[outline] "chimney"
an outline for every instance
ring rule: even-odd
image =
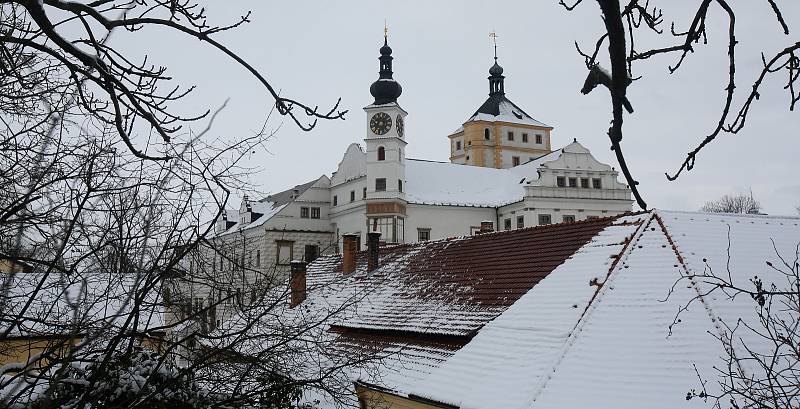
[[[356,254],[358,250],[358,240],[359,236],[355,234],[343,234],[343,258],[342,273],[347,274],[351,273],[355,270],[356,264]]]
[[[374,270],[378,266],[379,254],[379,244],[381,233],[373,231],[368,233],[368,238],[367,242],[368,248],[368,264],[367,271],[370,272]]]
[[[491,221],[482,221],[481,220],[479,233],[488,233],[493,232],[493,222]]]
[[[307,292],[306,279],[306,263],[301,261],[293,260],[290,264],[291,277],[290,278],[290,308],[293,308],[301,303],[305,300]]]

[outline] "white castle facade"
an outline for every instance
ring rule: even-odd
[[[286,277],[291,259],[311,261],[319,255],[340,251],[342,234],[354,234],[360,237],[360,250],[366,247],[366,232],[374,230],[382,232],[381,241],[387,244],[399,244],[476,233],[484,221],[491,221],[497,231],[616,215],[631,210],[632,200],[628,186],[618,181],[618,174],[611,166],[598,162],[587,149],[575,140],[556,150],[551,147],[551,127],[535,120],[505,97],[503,70],[497,63],[490,69],[490,95],[482,106],[449,137],[451,144],[450,162],[436,162],[406,158],[404,126],[408,114],[396,101],[403,90],[392,77],[391,48],[385,43],[380,50],[380,77],[369,89],[376,101],[364,108],[366,137],[363,145],[353,143],[347,147],[337,169],[331,174],[256,201],[245,198],[238,210],[226,210],[216,223],[214,236],[215,254],[208,260],[214,272],[229,272],[228,290],[218,290],[220,298],[233,292],[244,298],[259,281],[259,271],[273,279]]]

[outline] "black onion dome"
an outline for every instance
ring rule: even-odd
[[[375,99],[374,104],[379,105],[391,103],[396,103],[397,99],[402,94],[402,88],[400,84],[393,79],[392,64],[393,57],[391,56],[392,50],[388,45],[386,37],[384,44],[380,49],[381,56],[379,58],[380,64],[379,79],[370,86],[370,93]]]
[[[389,46],[388,45],[386,38],[384,44],[380,49],[380,54],[384,56],[390,56],[392,52],[392,48]]]
[[[493,66],[489,69],[489,74],[492,76],[499,76],[503,74],[503,68],[498,64],[496,60]]]

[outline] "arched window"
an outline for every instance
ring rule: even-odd
[[[378,148],[378,161],[382,161],[385,160],[385,148],[381,146],[381,147]]]
[[[485,141],[490,139],[490,132],[489,128],[486,128],[484,132]]]

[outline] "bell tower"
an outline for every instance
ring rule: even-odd
[[[386,29],[384,35],[384,45],[380,48],[379,67],[379,78],[370,86],[370,92],[374,99],[373,103],[365,107],[367,131],[365,140],[367,160],[367,210],[367,231],[381,231],[381,241],[389,243],[403,243],[406,212],[405,187],[405,119],[407,112],[401,108],[397,101],[402,92],[402,88],[398,82],[393,79],[392,64],[392,49],[388,45]]]

